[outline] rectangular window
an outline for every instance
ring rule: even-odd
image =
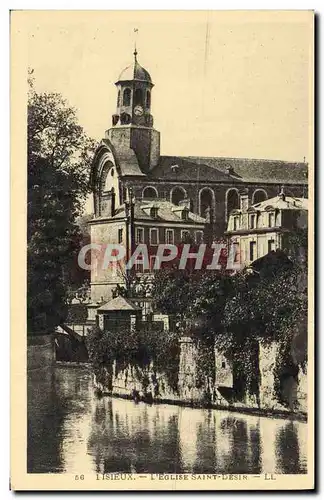
[[[237,216],[233,218],[233,230],[235,231],[239,229],[239,216],[238,218]]]
[[[234,263],[239,263],[240,261],[240,260],[239,243],[235,242],[233,244],[234,261]]]
[[[275,226],[280,226],[280,214],[278,213],[276,213],[275,220]]]
[[[166,229],[165,232],[165,240],[166,244],[174,244],[174,233],[173,229]]]
[[[137,244],[140,244],[144,243],[144,228],[140,227],[137,227],[136,230],[136,237],[135,239]]]
[[[203,243],[203,231],[196,231],[195,234],[195,240],[197,244]]]
[[[190,240],[191,236],[189,231],[187,230],[182,230],[181,233],[181,238],[182,242],[184,242],[188,243]]]
[[[256,257],[256,242],[252,242],[251,240],[250,245],[250,261],[254,261]]]
[[[119,244],[122,243],[123,239],[123,228],[119,228],[118,231],[118,242]]]
[[[158,267],[157,257],[155,256],[150,256],[150,270],[152,271],[156,270],[154,269],[155,263]]]
[[[268,253],[275,250],[275,242],[272,238],[271,240],[268,240]]]
[[[269,227],[274,227],[274,215],[273,213],[269,213]]]
[[[158,229],[156,228],[151,228],[150,231],[150,244],[153,245],[158,245],[159,241],[158,240]]]
[[[255,222],[256,222],[256,218],[255,214],[254,214],[250,216],[250,229],[254,229],[256,227]]]
[[[135,266],[135,271],[138,273],[143,273],[144,271],[143,261],[142,263],[141,260],[141,256],[139,256],[138,255],[137,260],[139,260],[139,262],[136,262],[134,268]]]

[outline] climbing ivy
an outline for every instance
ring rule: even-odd
[[[297,371],[305,368],[307,348],[307,268],[290,259],[282,252],[274,252],[257,262],[254,268],[230,276],[223,272],[212,272],[208,271],[192,272],[175,270],[165,271],[156,277],[153,292],[153,300],[166,313],[173,313],[177,310],[181,312],[179,319],[184,332],[196,338],[198,351],[197,360],[197,387],[202,387],[206,379],[214,372],[214,346],[233,363],[234,381],[238,398],[243,399],[247,396],[252,396],[258,403],[260,378],[259,367],[259,344],[268,345],[276,341],[278,348],[277,366],[275,376],[281,378],[279,374],[285,371],[289,364],[293,363]]]
[[[177,392],[180,349],[177,334],[170,331],[162,331],[154,327],[154,323],[148,323],[146,327],[132,328],[127,329],[123,328],[110,331],[103,331],[96,327],[92,329],[87,337],[87,344],[89,355],[97,381],[101,383],[112,391],[113,365],[115,361],[116,374],[124,370],[128,367],[132,367],[136,371],[137,377],[141,383],[145,392],[150,380],[147,380],[149,367],[152,367],[153,372],[152,376],[157,381],[156,374],[163,374],[170,387]]]

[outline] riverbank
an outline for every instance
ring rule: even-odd
[[[29,379],[28,394],[28,473],[43,474],[79,474],[92,475],[98,473],[132,472],[137,474],[164,473],[186,473],[201,474],[205,473],[230,474],[246,473],[259,475],[270,471],[275,474],[305,474],[307,470],[308,428],[307,424],[286,419],[260,417],[229,412],[225,409],[217,410],[182,408],[173,404],[137,404],[133,401],[115,397],[98,398],[95,394],[95,388],[92,371],[85,367],[59,364],[49,371],[53,375],[45,378],[34,371]]]
[[[304,412],[295,412],[266,409],[231,405],[225,406],[214,404],[206,404],[199,402],[191,402],[183,400],[177,400],[162,398],[147,399],[142,397],[143,398],[136,399],[135,401],[151,405],[158,404],[158,405],[162,404],[171,405],[196,409],[209,409],[225,411],[242,414],[255,416],[259,416],[278,419],[285,419],[293,421],[307,422],[307,414]],[[103,397],[107,396],[121,399],[134,401],[134,396],[127,394],[121,394],[115,392],[96,390],[98,397]]]
[[[212,403],[205,403],[201,401],[190,401],[181,399],[150,397],[141,396],[136,390],[136,396],[126,392],[123,393],[119,392],[102,390],[96,383],[96,393],[98,397],[102,397],[106,396],[139,402],[146,404],[152,405],[156,404],[161,405],[172,405],[189,408],[208,409],[227,411],[232,413],[236,413],[254,416],[259,416],[278,419],[285,419],[293,421],[307,422],[307,413],[302,411],[285,411],[276,409],[249,407],[241,405],[223,405]],[[56,361],[55,364],[58,367],[62,367],[72,369],[85,368],[91,371],[92,366],[91,363],[81,362],[76,362]]]

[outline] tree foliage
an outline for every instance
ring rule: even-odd
[[[131,367],[136,370],[138,378],[142,377],[142,386],[145,391],[148,384],[149,368],[153,369],[153,374],[164,374],[171,388],[177,390],[179,363],[179,348],[178,335],[173,332],[154,328],[154,323],[148,323],[144,329],[143,323],[137,328],[126,327],[110,331],[102,331],[96,327],[91,330],[87,336],[87,346],[90,360],[98,382],[102,383],[106,387],[111,390],[113,377],[113,363],[117,373]]]
[[[258,355],[259,343],[268,344],[276,340],[279,348],[278,360],[281,364],[277,369],[277,373],[281,373],[285,364],[294,363],[297,368],[305,366],[307,353],[307,270],[305,266],[292,261],[279,251],[256,264],[255,269],[244,270],[231,277],[221,272],[202,271],[194,273],[177,270],[165,270],[157,274],[153,289],[153,299],[156,306],[166,313],[173,314],[178,312],[182,322],[182,333],[195,337],[200,351],[199,358],[206,374],[213,372],[213,357],[207,355],[208,351],[213,352],[214,345],[231,360],[235,362],[235,372],[244,385],[242,392],[249,391],[257,395],[259,373],[258,366]]]
[[[77,266],[77,255],[84,238],[76,219],[82,214],[85,199],[89,191],[88,180],[91,158],[95,146],[94,141],[88,138],[82,128],[77,122],[76,110],[70,107],[61,95],[53,93],[36,93],[31,82],[28,103],[28,225],[27,235],[28,283],[27,308],[29,333],[41,333],[51,330],[66,318],[66,302],[69,286],[75,277],[75,270]]]

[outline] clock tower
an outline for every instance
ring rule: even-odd
[[[153,117],[151,113],[151,95],[153,86],[154,86],[149,72],[138,63],[136,50],[135,48],[133,64],[125,68],[120,75],[116,83],[117,91],[117,99],[116,112],[112,117],[112,128],[106,132],[107,137],[112,143],[117,151],[121,153],[123,158],[128,148],[131,148],[137,157],[138,163],[143,173],[146,173],[158,163],[160,151],[160,133],[153,128]]]

